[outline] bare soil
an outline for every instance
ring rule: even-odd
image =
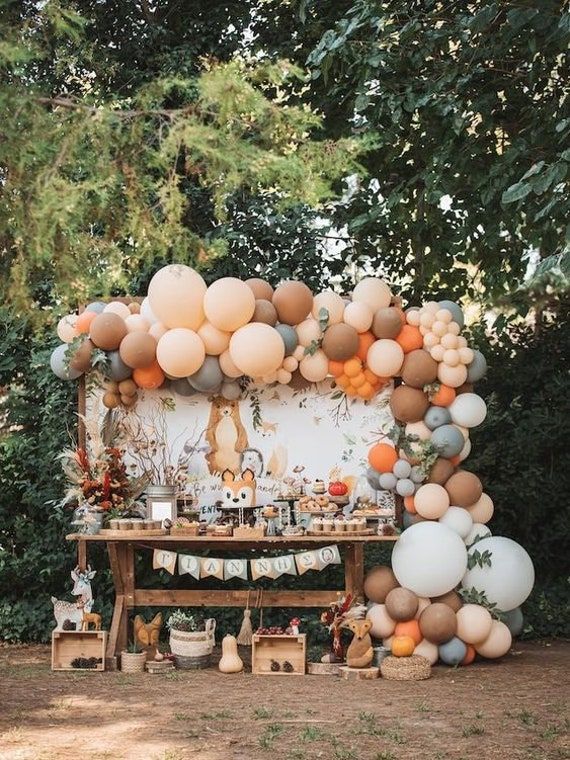
[[[49,647],[0,647],[0,760],[102,759],[125,760],[264,760],[282,758],[294,760],[386,760],[426,758],[536,760],[569,758],[568,670],[570,642],[522,643],[508,656],[497,662],[481,662],[459,670],[437,666],[428,682],[369,681],[351,683],[331,676],[281,677],[221,674],[216,670],[136,675],[113,672],[51,672]]]

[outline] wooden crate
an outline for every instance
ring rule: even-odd
[[[283,634],[279,635],[254,634],[252,645],[252,674],[285,676],[292,675],[304,675],[306,668],[306,634],[292,635]],[[295,669],[289,673],[283,670],[283,661],[289,661]],[[276,660],[282,667],[279,671],[271,671],[271,660]]]
[[[97,665],[94,671],[103,671],[105,667],[105,654],[107,642],[107,631],[67,631],[53,630],[52,635],[52,653],[51,670],[77,670],[71,666],[71,661],[78,657],[88,658],[93,657],[101,658],[102,662]]]
[[[253,528],[238,526],[233,529],[233,538],[258,540],[264,538],[265,534],[265,528],[262,526]]]

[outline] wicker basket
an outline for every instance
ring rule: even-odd
[[[130,673],[139,672],[143,673],[145,670],[147,656],[146,652],[136,652],[138,653],[123,651],[121,654],[121,671]]]
[[[211,654],[206,654],[206,655],[194,657],[175,655],[175,664],[177,669],[182,670],[186,670],[205,669],[211,666]]]
[[[408,657],[399,657],[389,656],[384,659],[380,666],[382,677],[389,680],[413,681],[428,679],[431,675],[431,666],[428,659],[419,655],[412,655]]]
[[[205,625],[205,631],[190,632],[173,629],[170,634],[170,649],[173,655],[175,655],[177,667],[184,669],[200,667],[208,667],[209,659],[215,644],[215,638],[214,638],[216,623],[215,619],[207,619]],[[195,664],[189,661],[196,661]]]

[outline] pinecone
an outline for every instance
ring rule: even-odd
[[[285,661],[283,664],[283,670],[288,673],[290,673],[294,671],[294,667],[289,661]]]
[[[276,672],[280,671],[280,664],[275,660],[271,660],[271,663],[270,668],[272,672]]]

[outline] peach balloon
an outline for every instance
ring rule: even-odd
[[[509,629],[502,621],[492,620],[491,630],[487,638],[474,646],[478,654],[486,658],[492,659],[501,657],[509,652],[512,642],[512,637]]]
[[[78,335],[79,334],[89,333],[91,323],[97,315],[97,313],[86,310],[79,314],[76,321],[75,325],[75,329]]]
[[[441,517],[446,512],[450,505],[449,495],[443,486],[433,483],[428,483],[420,486],[414,497],[414,502],[417,513],[426,519],[435,520]]]
[[[480,605],[474,604],[465,604],[456,612],[457,626],[457,630],[456,635],[464,642],[468,644],[477,644],[483,642],[490,635],[493,620],[488,610]]]
[[[461,364],[453,367],[441,362],[438,367],[438,378],[441,383],[453,388],[457,388],[466,382],[467,377],[467,368]]]
[[[57,326],[57,334],[62,342],[69,343],[73,341],[75,337],[77,337],[78,333],[76,329],[76,324],[79,318],[74,314],[69,314],[60,319]]]
[[[148,293],[148,305],[156,318],[169,328],[185,328],[196,331],[204,319],[203,302],[206,291],[206,285],[203,279],[194,269],[182,264],[171,264],[162,268],[154,275],[149,284]],[[141,312],[145,315],[144,304]]]
[[[375,312],[379,309],[390,306],[392,294],[386,282],[377,278],[369,277],[362,280],[356,285],[353,291],[352,298],[352,302],[362,302],[366,304]]]
[[[229,351],[232,360],[242,373],[254,378],[261,377],[277,371],[281,367],[285,353],[285,346],[279,333],[272,327],[264,323],[257,323],[253,322],[245,325],[237,330],[230,339]],[[253,295],[252,291],[248,288],[249,292]]]
[[[159,322],[155,322],[151,324],[148,333],[153,336],[158,343],[160,339],[168,330],[163,323]]]
[[[392,377],[398,374],[402,366],[404,359],[404,352],[402,348],[395,340],[385,339],[381,339],[374,342],[367,352],[367,364],[371,371],[381,377]]]
[[[204,311],[208,320],[214,327],[224,331],[235,331],[250,321],[255,311],[255,297],[253,291],[245,282],[233,277],[226,277],[215,281],[208,288],[204,297]]]
[[[130,314],[125,320],[126,327],[128,333],[136,332],[140,332],[145,333],[149,332],[150,324],[142,315],[138,314]]]
[[[305,356],[305,347],[302,345],[298,345],[295,349],[292,355],[299,363]]]
[[[494,512],[494,505],[490,496],[486,493],[482,493],[478,501],[468,507],[467,510],[473,519],[474,523],[485,524],[491,520]]]
[[[291,373],[295,371],[298,368],[299,364],[298,360],[293,356],[286,356],[283,362],[283,369]]]
[[[430,440],[432,432],[423,421],[411,423],[406,424],[405,431],[406,435],[416,436],[422,441]]]
[[[414,618],[418,620],[422,612],[431,604],[431,599],[423,597],[418,597],[418,609]]]
[[[111,313],[115,314],[125,320],[131,315],[131,313],[127,305],[119,301],[113,301],[105,306],[102,313]]]
[[[219,356],[228,348],[231,336],[229,332],[220,330],[206,320],[200,327],[197,332],[205,345],[206,354]]]
[[[287,384],[291,381],[292,373],[282,368],[277,371],[276,380],[281,384]]]
[[[438,646],[424,638],[415,648],[413,654],[418,655],[425,657],[429,661],[431,665],[435,665],[439,657],[439,653]]]
[[[309,347],[313,342],[321,339],[322,335],[321,329],[317,320],[310,318],[300,323],[296,328],[300,347]],[[293,354],[295,357],[295,352]]]
[[[328,373],[328,359],[324,352],[319,348],[313,355],[309,354],[303,358],[299,365],[300,372],[303,377],[311,382],[319,382],[325,379]]]
[[[186,377],[198,371],[204,362],[205,356],[205,345],[195,331],[185,328],[175,328],[170,330],[161,337],[157,345],[157,360],[164,372],[176,378]]]
[[[274,290],[270,284],[261,278],[250,278],[244,282],[252,291],[256,300],[261,299],[271,301],[273,296]]]
[[[236,366],[231,357],[229,350],[225,350],[219,357],[220,368],[224,374],[228,377],[233,378],[237,378],[242,376],[242,371]]]
[[[396,626],[396,622],[388,614],[384,604],[374,604],[367,610],[366,618],[372,622],[371,633],[375,638],[382,639],[392,636]]]
[[[316,320],[320,320],[320,310],[325,308],[328,313],[328,325],[342,323],[345,307],[344,301],[341,296],[334,292],[329,290],[316,295],[313,300],[312,315]]]
[[[372,324],[374,313],[370,307],[365,302],[352,302],[345,306],[343,319],[345,323],[351,326],[359,333],[363,333],[369,330]]]

